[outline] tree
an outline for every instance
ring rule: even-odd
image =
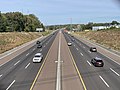
[[[44,32],[45,30],[45,28],[42,22],[41,24],[41,29],[42,27]]]
[[[120,23],[116,21],[112,21],[111,24],[112,25],[118,25]]]
[[[36,31],[36,28],[40,27],[44,27],[42,23],[42,26],[41,23],[38,19],[34,14],[27,15],[23,15],[23,14],[19,12],[15,12],[3,13],[0,12],[0,32],[2,32],[9,31],[7,32],[14,31],[20,32],[23,31],[28,31],[26,32],[31,31],[32,32]]]
[[[92,29],[93,23],[94,22],[89,22],[86,26],[85,24],[85,29]]]

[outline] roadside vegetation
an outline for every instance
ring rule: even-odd
[[[45,30],[44,26],[43,25],[39,20],[34,14],[24,15],[20,12],[15,12],[1,13],[0,11],[0,32],[15,32],[13,31],[19,32],[23,31],[28,32],[35,32],[36,30],[36,28],[43,28]]]
[[[50,34],[52,31],[48,31],[44,32],[9,32],[5,33],[7,32],[3,33],[0,33],[0,54],[11,49],[16,48],[14,47],[19,46],[25,43],[40,37],[43,36]]]
[[[109,30],[94,31],[88,31],[84,32],[86,31],[80,32],[75,32],[75,34],[77,34],[81,37],[83,37],[89,40],[93,40],[92,41],[100,44],[106,46],[104,47],[108,47],[108,48],[120,51],[120,29],[111,29]]]
[[[45,27],[44,27],[43,23],[41,23],[39,19],[33,14],[25,15],[20,12],[15,12],[1,13],[0,11],[0,54],[11,49],[30,41],[42,36],[44,36],[50,33],[52,31],[45,31]],[[36,32],[36,28],[42,28],[42,32]]]

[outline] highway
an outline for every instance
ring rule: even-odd
[[[51,34],[42,40],[41,39],[42,47],[43,48],[37,48],[37,45],[35,45],[16,57],[8,62],[2,65],[0,65],[0,90],[120,90],[120,64],[115,61],[114,61],[109,58],[104,54],[104,55],[98,52],[90,52],[89,49],[90,49],[89,45],[88,45],[81,41],[77,38],[60,30],[61,31],[56,31],[55,34]],[[91,59],[95,57],[99,57],[103,59],[104,63],[105,63],[103,67],[96,67],[91,64]],[[32,60],[34,56],[37,52],[41,52],[43,55],[43,61],[40,63],[33,63]],[[68,46],[67,43],[69,42],[71,41],[73,42],[72,46]]]
[[[23,53],[16,57],[10,61],[1,66],[0,67],[0,90],[29,90],[30,87],[39,69],[42,64],[43,63],[34,63],[33,64],[32,59],[37,52],[42,52],[44,57],[43,57],[44,59],[51,45],[55,38],[56,34],[55,32],[55,35],[50,35],[41,41],[43,47],[39,49],[38,49],[36,45],[35,45]]]
[[[57,35],[48,53],[46,59],[45,57],[45,62],[43,66],[39,71],[38,75],[34,81],[32,85],[30,90],[41,90],[39,89],[46,90],[84,90],[81,82],[77,72],[73,64],[73,59],[69,50],[69,46],[68,48],[67,43],[63,35],[60,30],[60,32]]]
[[[73,56],[77,66],[81,74],[87,90],[120,90],[120,66],[117,62],[116,64],[112,59],[111,61],[109,57],[108,59],[105,55],[103,55],[98,52],[91,52],[89,51],[90,47],[77,39],[74,37],[70,35],[64,33],[64,35],[66,39],[67,43],[68,42],[74,39],[73,44],[70,48],[70,50]],[[99,57],[102,58],[105,64],[104,67],[96,67],[91,64],[91,59],[95,57]]]

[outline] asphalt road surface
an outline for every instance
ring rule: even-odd
[[[106,56],[107,53],[105,54],[104,55],[98,52],[89,52],[90,46],[82,42],[78,39],[62,31],[56,31],[55,34],[52,34],[42,40],[42,48],[37,48],[37,45],[35,45],[29,49],[3,65],[0,65],[0,90],[120,90],[120,66],[119,62],[117,63]],[[103,67],[96,67],[91,64],[91,59],[95,57],[99,57],[103,59],[104,63],[105,63]],[[41,52],[43,55],[43,61],[40,63],[33,63],[32,60],[34,56],[37,52]],[[68,46],[67,43],[69,42],[71,41],[73,42],[72,46]]]
[[[98,50],[98,52],[91,52],[89,51],[90,47],[77,39],[74,37],[70,35],[64,33],[65,39],[66,37],[67,42],[72,41],[73,41],[73,45],[70,48],[70,50],[73,56],[79,70],[83,79],[85,85],[87,90],[120,90],[120,67],[119,63],[117,63],[104,55],[100,54]],[[99,57],[102,58],[105,64],[104,67],[96,67],[91,64],[91,59],[95,57]]]
[[[84,87],[83,87],[77,71],[76,70],[73,63],[73,60],[65,39],[61,31],[57,34],[57,35],[51,47],[49,53],[48,51],[48,56],[46,58],[44,66],[42,70],[40,69],[41,70],[38,77],[37,76],[37,80],[33,83],[33,85],[30,90],[41,90],[39,89],[46,90],[83,90]],[[58,67],[58,61],[60,58],[60,67]],[[58,72],[59,70],[57,69],[60,69],[60,72]],[[59,76],[60,74],[60,78]]]
[[[57,31],[55,34],[56,35],[50,35],[40,42],[42,42],[43,47],[38,49],[36,45],[32,47],[23,53],[13,59],[5,64],[1,66],[0,67],[0,90],[29,90],[40,67],[41,67],[42,63],[34,63],[33,64],[32,60],[34,56],[37,52],[42,52],[42,53],[44,57],[45,58],[48,51],[50,47],[56,36]],[[42,62],[45,60],[43,58],[43,61]]]

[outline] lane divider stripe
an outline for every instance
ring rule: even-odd
[[[48,56],[51,50],[51,47],[52,47],[54,42],[53,42],[51,46],[50,49],[49,49],[47,54],[41,67],[40,67],[38,72],[30,88],[30,90],[33,90],[35,84],[42,70],[44,66]]]
[[[69,48],[68,49],[70,54],[72,58],[72,60],[77,72],[82,83],[84,90],[88,90],[87,89],[85,84],[79,71],[76,64],[71,52]]]

